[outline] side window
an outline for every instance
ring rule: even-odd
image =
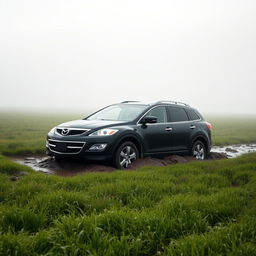
[[[157,123],[166,123],[167,121],[167,117],[166,108],[163,106],[158,106],[160,107],[156,107],[149,111],[146,115],[147,116],[153,116],[157,117]]]
[[[188,117],[186,112],[183,108],[179,107],[175,107],[172,106],[168,107],[169,108],[170,120],[172,122],[177,122],[188,121]]]
[[[187,109],[189,115],[191,120],[196,120],[200,119],[200,118],[196,112],[192,109]]]

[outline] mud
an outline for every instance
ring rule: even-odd
[[[63,176],[72,176],[81,174],[85,173],[96,172],[111,172],[117,169],[109,165],[105,164],[100,164],[91,162],[87,162],[81,159],[82,160],[56,160],[53,158],[43,156],[39,156],[23,157],[17,157],[12,159],[17,162],[31,167],[36,171],[43,172],[47,174],[55,174]],[[147,166],[163,166],[180,163],[185,163],[193,161],[199,161],[194,158],[190,156],[184,156],[172,155],[167,157],[161,158],[151,158],[149,157],[137,160],[130,166],[129,170],[135,170],[142,167]],[[226,147],[218,147],[214,146],[211,152],[208,157],[209,160],[231,158],[233,158],[249,152],[256,152],[256,144],[243,144],[241,145],[234,145]]]
[[[44,172],[46,174],[55,174],[63,176],[72,176],[80,174],[87,172],[87,173],[92,172],[111,172],[117,170],[110,165],[104,164],[99,164],[91,162],[89,163],[83,160],[74,159],[74,160],[70,159],[56,160],[53,158],[41,156],[36,156],[38,157],[14,158],[13,160],[21,164],[27,165],[36,171]],[[163,158],[152,158],[148,157],[141,159],[136,160],[127,170],[135,170],[144,166],[164,166],[172,164],[180,163],[184,163],[192,161],[196,161],[196,159],[192,157],[186,156],[181,156],[174,155]],[[215,159],[226,158],[228,157],[221,153],[215,153],[218,155]]]
[[[81,159],[69,159],[57,160],[53,158],[49,157],[42,156],[39,156],[35,157],[28,157],[24,158],[22,157],[14,158],[13,160],[21,164],[27,165],[36,171],[44,172],[46,174],[55,174],[63,176],[72,176],[84,173],[85,172],[110,172],[114,170],[115,170],[115,168],[109,165],[98,164],[93,162],[89,163]]]

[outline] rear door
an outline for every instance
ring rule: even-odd
[[[200,123],[202,119],[202,118],[198,112],[195,109],[187,108],[186,111],[187,112],[190,119],[191,120],[190,123],[191,132],[190,136],[190,141],[192,144],[192,140],[200,133],[201,127]],[[210,133],[209,136],[210,138]]]
[[[186,111],[182,106],[169,106],[167,107],[168,115],[168,119],[170,126],[172,129],[171,134],[172,132],[172,146],[171,150],[174,151],[185,151],[189,150],[190,144],[190,139],[191,133],[193,129],[193,123],[191,122],[190,121]]]

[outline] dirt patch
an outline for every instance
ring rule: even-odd
[[[197,161],[194,157],[188,156],[184,156],[173,155],[163,158],[150,158],[150,157],[138,159],[134,162],[132,164],[130,168],[128,169],[136,169],[140,168],[144,166],[163,166],[180,163],[184,163],[193,161]]]
[[[227,153],[225,152],[212,152],[209,154],[207,159],[210,160],[226,159],[229,158]]]
[[[85,173],[94,172],[111,172],[117,169],[109,165],[105,164],[100,164],[91,162],[87,162],[81,159],[57,160],[53,158],[37,155],[36,156],[26,157],[14,157],[13,160],[22,164],[29,166],[35,170],[43,172],[47,174],[55,174],[63,176],[72,176]],[[214,160],[230,158],[236,157],[246,153],[252,152],[256,152],[256,144],[243,144],[239,145],[233,145],[225,147],[213,147],[211,152],[208,157],[209,160]],[[130,167],[129,170],[135,170],[142,167],[147,166],[163,166],[180,163],[185,163],[198,160],[190,156],[184,156],[172,155],[164,158],[154,158],[148,157],[141,159],[136,160]],[[18,179],[13,178],[13,182]]]
[[[56,160],[53,158],[41,156],[34,157],[24,157],[14,158],[13,160],[19,163],[29,166],[37,171],[43,172],[47,174],[55,174],[63,176],[72,176],[85,173],[94,172],[111,172],[117,169],[109,165],[105,165],[91,162],[89,163],[81,159],[70,159]],[[133,170],[146,166],[163,166],[180,163],[185,163],[193,161],[197,161],[194,157],[188,156],[184,156],[173,155],[163,158],[154,158],[148,157],[136,160],[128,169]],[[227,154],[221,153],[211,152],[208,159],[222,159],[227,158]]]
[[[46,174],[55,174],[63,176],[72,176],[84,173],[85,172],[110,172],[114,170],[115,170],[115,168],[109,165],[105,165],[94,163],[89,163],[85,161],[82,159],[66,159],[58,160],[54,158],[42,156],[41,154],[41,156],[33,157],[28,157],[24,158],[20,157],[13,159],[17,162],[26,165],[30,167],[36,171],[44,172]]]

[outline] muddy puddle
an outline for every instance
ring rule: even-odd
[[[256,152],[256,144],[236,144],[238,145],[220,146],[214,146],[212,147],[212,151],[218,153],[226,153],[228,158],[232,158],[240,156],[247,153]]]
[[[16,157],[11,159],[15,161],[16,162],[26,165],[37,171],[43,172],[47,174],[55,174],[63,176],[72,176],[86,172],[109,172],[115,170],[115,168],[109,165],[107,165],[99,164],[91,162],[89,163],[81,159],[71,159],[55,160],[55,158],[48,157],[44,155],[38,155],[40,156],[24,157]]]
[[[112,166],[105,164],[100,164],[91,162],[87,162],[83,160],[74,159],[56,160],[53,158],[47,157],[43,155],[36,155],[38,156],[22,157],[15,157],[11,159],[17,162],[26,165],[37,171],[43,172],[47,174],[55,174],[63,176],[72,176],[82,174],[86,172],[111,172],[115,170]],[[243,144],[239,145],[232,145],[220,147],[214,146],[211,152],[208,157],[208,159],[216,159],[233,158],[239,156],[243,154],[252,152],[256,152],[256,144]],[[151,158],[149,157],[141,159],[136,160],[128,170],[135,170],[144,166],[164,166],[172,164],[180,163],[184,163],[192,161],[198,161],[194,158],[189,156],[182,156],[172,155],[167,157],[159,159],[160,158]]]

